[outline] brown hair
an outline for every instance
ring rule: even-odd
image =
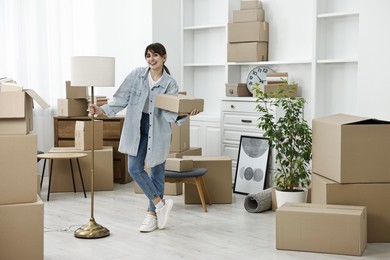
[[[148,51],[159,54],[162,58],[163,57],[168,54],[167,53],[165,47],[160,43],[156,42],[151,44],[146,47],[144,55],[146,59],[147,53]],[[168,74],[170,75],[170,72],[168,68],[167,68],[164,63],[163,67]]]

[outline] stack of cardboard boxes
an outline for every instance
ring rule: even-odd
[[[313,119],[313,163],[312,186],[312,203],[337,204],[363,206],[367,207],[367,242],[390,242],[390,207],[386,204],[390,196],[390,168],[389,164],[390,152],[390,122],[342,114]]]
[[[240,3],[240,10],[233,10],[233,22],[228,24],[228,39],[227,54],[229,62],[245,62],[268,61],[269,24],[265,20],[265,13],[261,1],[252,1],[242,0]]]
[[[37,174],[37,134],[33,133],[33,100],[37,101],[44,109],[49,106],[32,90],[22,90],[18,90],[9,92],[0,92],[0,208],[0,259],[43,259],[44,249],[43,225],[44,219],[44,208],[43,203],[38,195]]]
[[[71,82],[66,80],[66,99],[58,99],[57,102],[58,116],[87,116],[88,114],[87,110],[88,102],[87,104],[88,92],[88,87],[75,87],[71,86]]]
[[[113,150],[112,146],[103,146],[103,120],[94,120],[94,191],[108,191],[113,190],[114,177],[113,170]],[[91,190],[91,168],[92,146],[92,121],[76,121],[75,130],[75,147],[54,147],[48,152],[62,152],[66,153],[79,152],[86,153],[87,156],[79,159],[85,185],[87,191]],[[51,192],[73,192],[73,187],[72,180],[69,174],[69,162],[66,160],[60,160],[54,164],[51,188]],[[82,191],[81,180],[75,177],[76,191]],[[78,165],[74,165],[74,170]]]

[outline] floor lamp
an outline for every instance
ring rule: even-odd
[[[71,58],[71,86],[86,86],[91,88],[91,103],[95,104],[94,91],[94,87],[115,87],[115,58],[109,57],[81,56],[75,56]],[[110,235],[110,231],[106,228],[96,223],[94,216],[94,119],[94,115],[91,115],[92,136],[91,163],[91,216],[89,222],[85,225],[79,228],[74,232],[74,236],[78,238],[86,238],[90,239],[95,238],[102,238]]]

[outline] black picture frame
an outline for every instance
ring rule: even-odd
[[[253,194],[263,191],[266,183],[268,164],[270,153],[269,138],[262,137],[241,135],[237,163],[234,185],[233,192],[244,195]]]

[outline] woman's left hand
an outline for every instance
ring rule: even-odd
[[[190,113],[189,115],[192,116],[199,114],[199,113],[198,109],[193,109]]]

